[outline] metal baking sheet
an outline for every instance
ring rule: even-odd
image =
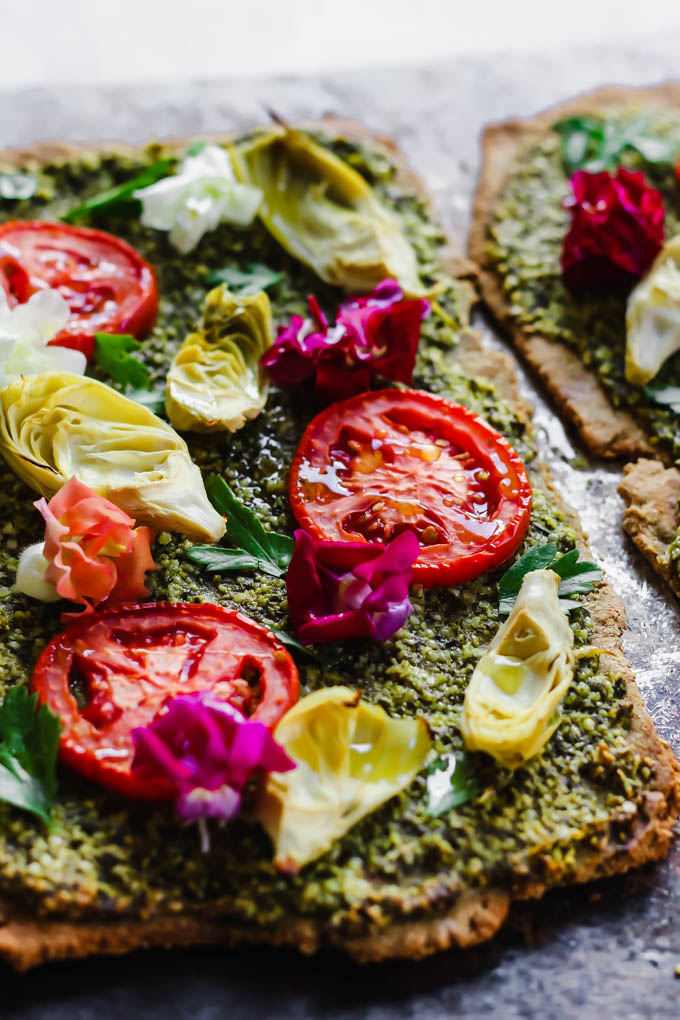
[[[680,848],[663,864],[591,886],[554,892],[537,904],[524,904],[513,910],[510,924],[493,943],[473,951],[444,953],[417,964],[399,963],[361,969],[334,952],[306,960],[290,951],[253,949],[157,952],[47,966],[23,978],[3,969],[2,1016],[24,1020],[161,1017],[165,1020],[262,1017],[313,1018],[436,1018],[450,1016],[514,1018],[623,1017],[665,1018],[680,1016],[680,983],[673,972],[680,963]],[[108,138],[130,141],[188,133],[246,128],[263,119],[266,105],[288,118],[316,117],[328,111],[366,120],[373,128],[394,135],[426,182],[449,234],[463,247],[477,164],[479,131],[485,122],[528,113],[604,82],[652,83],[677,74],[678,39],[667,39],[631,50],[601,48],[560,54],[467,58],[416,70],[385,70],[319,77],[161,84],[154,86],[86,89],[82,86],[24,90],[0,95],[0,148],[49,139],[90,140]],[[624,644],[644,698],[660,732],[680,753],[680,655],[678,606],[620,530],[622,504],[616,492],[621,467],[586,459],[574,436],[569,436],[530,378],[520,369],[522,390],[535,405],[541,452],[566,500],[578,509],[594,550],[627,608],[629,630]],[[487,343],[503,345],[481,316],[477,317]]]

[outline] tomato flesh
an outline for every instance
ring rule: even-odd
[[[99,332],[126,332],[138,337],[149,331],[156,319],[158,304],[158,291],[154,270],[132,247],[119,238],[100,230],[44,221],[11,221],[0,226],[0,283],[11,305],[24,302],[39,289],[52,288],[60,292],[70,307],[71,315],[65,327],[50,343],[80,350],[90,359],[94,351],[94,333]]]
[[[216,605],[149,603],[88,614],[50,642],[40,656],[31,679],[31,688],[61,719],[60,760],[90,780],[130,796],[148,798],[168,798],[173,792],[160,780],[135,777],[130,769],[134,751],[130,731],[151,722],[169,699],[184,694],[207,690],[272,729],[284,713],[297,701],[299,686],[297,670],[289,654],[268,630],[237,612]]]
[[[502,563],[514,553],[528,528],[532,498],[529,480],[519,455],[495,429],[468,409],[428,393],[397,389],[365,393],[333,405],[313,419],[307,428],[294,459],[290,477],[290,499],[296,519],[314,538],[348,542],[388,542],[406,529],[414,532],[422,546],[413,570],[414,580],[428,587],[461,584]]]

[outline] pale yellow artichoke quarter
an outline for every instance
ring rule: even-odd
[[[253,135],[231,149],[236,176],[245,184],[259,188],[263,195],[258,214],[269,231],[290,254],[313,269],[321,279],[351,292],[368,292],[387,277],[397,279],[407,296],[423,295],[424,289],[418,275],[417,259],[396,218],[383,204],[365,179],[329,149],[313,140],[306,132],[288,127],[279,126]]]
[[[209,503],[199,468],[192,461],[185,441],[167,424],[148,409],[101,382],[83,376],[54,372],[20,378],[0,391],[0,452],[17,475],[36,491],[49,499],[73,476],[115,504],[140,523],[157,530],[177,530],[195,539],[216,541],[225,533],[225,520]]]
[[[499,629],[474,671],[465,694],[461,724],[464,741],[467,749],[487,752],[506,768],[516,768],[541,751],[559,723],[559,705],[573,678],[574,663],[573,634],[566,614],[560,606],[558,595],[560,577],[550,569],[527,572],[511,613]]]
[[[320,690],[305,697],[284,716],[275,729],[274,736],[296,763],[296,768],[288,773],[269,773],[255,812],[274,842],[276,868],[291,874],[324,853],[357,822],[410,784],[423,766],[431,745],[428,728],[423,718],[393,719],[380,707],[363,701],[359,693],[342,685]]]
[[[626,318],[626,344],[625,373],[627,381],[632,384],[642,386],[651,381],[658,373],[667,359],[680,348],[680,234],[666,243],[648,273],[632,291],[628,300]]]
[[[210,291],[206,297],[201,320],[196,330],[189,334],[174,358],[167,377],[166,392],[166,410],[170,421],[176,429],[204,432],[237,430],[260,413],[266,404],[268,389],[266,377],[259,360],[273,342],[272,312],[268,296],[262,291],[246,296],[236,296],[223,284]]]

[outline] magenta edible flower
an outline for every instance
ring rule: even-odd
[[[642,172],[634,172],[619,166],[614,176],[607,172],[593,173],[578,170],[569,181],[573,193],[563,204],[571,213],[571,224],[564,241],[561,262],[564,281],[567,287],[574,292],[592,289],[608,289],[625,293],[645,274],[660,251],[664,241],[664,216],[663,199],[659,192],[647,185]]]
[[[149,725],[131,731],[135,751],[131,770],[146,778],[159,778],[169,783],[176,791],[176,807],[179,817],[188,822],[209,818],[229,820],[240,811],[242,790],[257,769],[279,772],[290,771],[295,765],[264,724],[247,718],[233,706],[217,698],[209,690],[176,697],[168,702],[164,709]]]
[[[410,531],[403,532],[385,546],[371,543],[349,543],[315,540],[304,530],[296,530],[295,535],[296,544],[286,577],[289,615],[298,638],[302,644],[338,641],[362,636],[384,642],[401,628],[412,611],[408,595],[413,563],[418,557],[420,546],[415,534]]]
[[[278,339],[261,359],[273,381],[282,386],[293,386],[314,376],[316,392],[324,399],[336,400],[365,391],[376,374],[391,380],[407,383],[411,382],[422,319],[430,308],[427,300],[404,300],[403,292],[395,280],[387,279],[379,284],[370,295],[349,298],[340,305],[334,326],[330,327],[314,296],[309,297],[309,319],[293,316],[288,327],[279,327]]]

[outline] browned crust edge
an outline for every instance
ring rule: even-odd
[[[499,197],[510,169],[519,155],[541,139],[557,119],[574,112],[598,112],[610,105],[655,105],[676,107],[680,101],[680,83],[669,83],[655,87],[638,89],[619,86],[607,86],[571,99],[531,118],[511,120],[488,126],[482,136],[482,162],[468,239],[468,253],[480,268],[480,285],[484,302],[504,331],[535,371],[553,398],[558,408],[576,427],[591,452],[599,456],[635,458],[641,455],[663,456],[629,412],[613,409],[596,377],[567,346],[537,335],[524,333],[513,321],[501,281],[486,251],[489,217]]]
[[[511,902],[510,893],[496,888],[463,893],[452,908],[442,916],[398,921],[364,936],[348,936],[313,921],[299,920],[272,928],[249,927],[229,920],[219,921],[179,914],[147,920],[74,921],[35,916],[9,899],[0,899],[0,956],[21,972],[49,960],[84,957],[95,954],[119,955],[134,949],[218,944],[229,948],[241,942],[291,946],[310,954],[327,945],[344,950],[361,964],[399,957],[416,960],[452,946],[471,947],[491,938],[503,924]],[[622,653],[621,638],[626,623],[622,604],[606,583],[589,599],[593,622],[593,643],[612,651],[605,661],[612,671],[625,677],[634,710],[632,732],[635,748],[655,761],[655,774],[636,833],[626,847],[606,846],[585,856],[574,881],[581,882],[618,873],[667,854],[680,807],[680,767],[667,744],[659,738],[639,696],[633,675]],[[531,408],[519,398],[512,360],[500,351],[482,350],[474,333],[469,333],[461,347],[460,363],[494,379],[522,416],[529,420]],[[0,165],[22,166],[81,157],[84,152],[137,152],[139,147],[108,143],[87,146],[64,143],[49,143],[0,155]],[[327,126],[355,137],[370,137],[386,147],[402,170],[402,176],[427,199],[421,179],[406,168],[401,152],[391,139],[378,136],[362,124],[331,117],[307,126]],[[448,269],[461,280],[475,275],[471,263],[449,249],[443,254]],[[535,882],[517,894],[517,898],[541,897],[547,889],[546,884]],[[552,498],[564,505],[552,486],[547,468],[542,470],[540,483],[550,488]],[[186,145],[192,137],[163,143],[169,147]],[[567,508],[572,522],[582,536],[575,513]],[[208,136],[224,142],[225,134]]]
[[[624,467],[623,477],[618,490],[626,505],[623,527],[638,548],[675,593],[680,597],[680,578],[669,557],[670,546],[676,536],[680,522],[678,507],[680,499],[680,470],[674,467],[667,468],[656,460],[641,459]]]

